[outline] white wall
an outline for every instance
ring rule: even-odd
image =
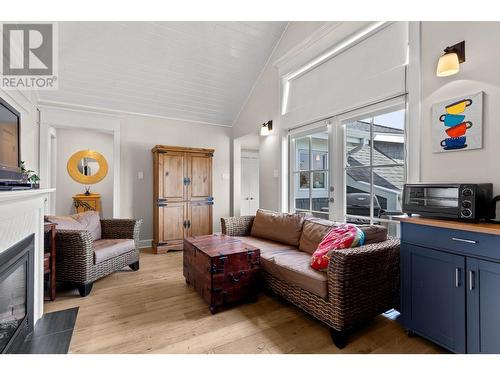
[[[101,195],[102,213],[102,217],[106,218],[113,217],[113,135],[108,133],[85,129],[65,129],[61,128],[56,130],[57,142],[56,183],[56,215],[67,215],[75,213],[72,197],[76,194],[80,194],[85,192],[85,185],[77,182],[71,178],[67,171],[67,163],[70,157],[76,152],[89,149],[101,153],[107,161],[108,165],[108,173],[104,179],[97,183],[90,186],[90,191]]]
[[[419,150],[415,150],[415,157],[420,158],[420,181],[425,182],[493,182],[495,194],[500,194],[500,164],[498,164],[498,148],[495,143],[500,137],[500,126],[496,126],[496,119],[500,117],[500,107],[496,103],[500,101],[500,49],[495,48],[500,30],[500,22],[423,22],[421,26],[421,122],[409,125],[421,127],[421,140]],[[261,163],[260,170],[261,184],[260,188],[261,200],[261,207],[275,210],[279,209],[279,178],[274,177],[274,170],[280,168],[279,110],[280,86],[278,71],[272,63],[295,48],[322,27],[325,23],[303,23],[291,22],[269,62],[256,83],[252,92],[234,124],[234,136],[238,137],[257,130],[263,122],[272,119],[274,128],[272,135],[261,138],[260,149]],[[432,154],[430,139],[431,107],[433,103],[480,90],[485,91],[483,149],[449,153]],[[435,73],[437,61],[444,47],[466,40],[466,62],[462,64],[460,74],[440,79]]]
[[[500,31],[500,22],[422,22],[421,83],[422,102],[421,117],[421,182],[493,182],[495,194],[500,194],[500,171],[499,154],[500,126],[498,122],[500,118],[500,51],[498,47]],[[433,103],[482,90],[484,92],[483,149],[448,153],[433,153],[431,145],[431,108]],[[436,76],[437,61],[444,48],[465,39],[466,62],[460,65],[460,72],[453,76],[441,78]]]
[[[261,137],[260,148],[260,165],[259,169],[260,187],[260,207],[272,210],[280,210],[280,183],[279,174],[281,161],[280,146],[281,141],[280,134],[280,79],[278,71],[273,62],[280,58],[303,41],[315,31],[326,23],[323,22],[291,22],[254,86],[253,90],[246,102],[234,124],[234,138],[259,131],[262,123],[273,120],[273,129],[272,134],[266,137]]]
[[[184,146],[188,147],[215,148],[213,160],[213,186],[214,200],[213,213],[214,231],[220,231],[220,217],[229,216],[230,198],[230,147],[231,127],[214,126],[182,121],[142,116],[125,116],[121,122],[121,217],[128,217],[143,218],[144,222],[141,232],[141,239],[146,240],[152,239],[153,235],[153,165],[151,149],[156,145]],[[142,180],[138,180],[138,174],[141,170],[144,176]]]

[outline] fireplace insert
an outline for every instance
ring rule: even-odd
[[[34,233],[28,237],[4,251],[0,253],[0,353],[8,353],[15,352],[18,347],[23,343],[25,338],[33,329],[34,282],[33,281],[34,269],[33,265],[34,247]]]

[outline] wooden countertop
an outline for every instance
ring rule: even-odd
[[[423,217],[416,215],[409,217],[406,214],[401,216],[396,216],[392,217],[393,219],[401,222],[405,222],[415,224],[460,230],[496,235],[500,235],[500,224],[487,222],[471,223],[450,220],[429,218]]]

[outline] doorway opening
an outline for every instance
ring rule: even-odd
[[[254,215],[260,206],[259,190],[260,158],[259,160],[260,137],[256,132],[255,134],[250,134],[234,139],[233,150],[233,216]]]
[[[240,211],[242,216],[250,215],[254,215],[259,207],[259,154],[258,150],[250,150],[244,149],[241,153],[241,196]]]
[[[114,167],[113,153],[114,149],[113,133],[91,129],[69,128],[50,128],[51,137],[49,146],[51,161],[49,171],[51,187],[56,189],[55,196],[51,203],[53,214],[64,216],[89,209],[98,211],[102,217],[113,217],[114,176],[112,172]],[[99,152],[106,160],[109,171],[102,180],[94,184],[88,185],[75,181],[68,172],[67,163],[74,154],[84,150],[93,150]],[[91,176],[97,173],[99,168],[97,161],[91,158],[82,158],[78,165],[78,170],[82,175]],[[81,195],[85,195],[86,191],[89,191],[88,200],[80,200]],[[77,208],[77,200],[82,206]],[[84,205],[89,205],[86,209]]]

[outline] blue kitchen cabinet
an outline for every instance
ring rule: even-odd
[[[468,350],[469,353],[500,353],[500,264],[473,258],[467,258],[467,308],[468,326],[467,324]]]
[[[471,231],[433,225],[412,224],[410,220],[402,223],[401,254],[401,322],[409,332],[414,332],[456,353],[500,353],[500,235],[494,234],[489,226],[489,233],[483,233],[473,224],[467,224]]]
[[[403,283],[402,307],[403,323],[408,329],[429,339],[454,352],[465,353],[466,347],[466,322],[464,277],[465,269],[465,257],[433,250],[428,248],[402,243],[401,252]]]

